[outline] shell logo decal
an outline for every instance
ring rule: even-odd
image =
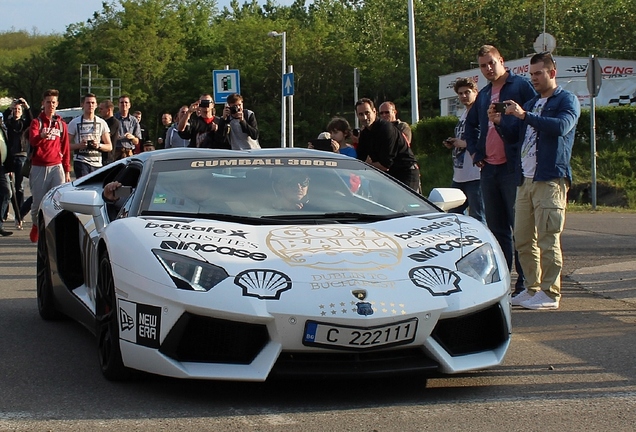
[[[434,296],[444,296],[461,291],[459,284],[461,278],[454,272],[448,269],[436,266],[423,266],[414,268],[409,271],[409,277],[416,286],[426,289]]]
[[[281,293],[291,289],[292,285],[291,279],[287,275],[275,270],[261,270],[254,269],[243,271],[235,276],[234,283],[242,288],[244,296],[253,297],[267,300],[271,299],[279,301]]]

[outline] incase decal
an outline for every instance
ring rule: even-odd
[[[464,237],[460,237],[425,248],[419,252],[408,255],[412,260],[419,262],[424,262],[437,256],[465,246],[469,246],[482,243],[482,240],[472,235],[467,235]]]
[[[259,252],[250,252],[246,250],[223,245],[203,244],[196,242],[188,242],[164,240],[160,245],[160,249],[173,250],[192,250],[231,256],[238,258],[248,258],[255,261],[263,261],[268,258],[266,254]]]
[[[161,308],[159,307],[135,303],[119,299],[119,306],[120,338],[127,341],[140,345],[152,348],[159,348],[160,344],[159,340],[160,334]]]

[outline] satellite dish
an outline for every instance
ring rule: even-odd
[[[536,53],[544,52],[547,51],[552,53],[556,47],[556,40],[551,34],[547,33],[541,33],[534,42],[533,47]]]

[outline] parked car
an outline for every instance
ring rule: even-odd
[[[465,198],[460,191],[440,189],[433,194],[441,199],[436,205],[384,173],[360,161],[334,153],[303,149],[236,151],[185,148],[147,152],[112,163],[91,174],[51,190],[44,199],[38,214],[37,293],[39,314],[48,321],[65,315],[79,321],[97,336],[100,367],[106,379],[122,380],[135,370],[179,378],[262,381],[271,376],[357,376],[415,372],[452,374],[501,365],[511,337],[510,282],[506,261],[494,237],[483,224],[467,216],[445,213],[442,208],[454,207]],[[104,186],[116,187],[117,201],[104,201]]]

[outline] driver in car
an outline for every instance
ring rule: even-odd
[[[307,207],[309,200],[307,196],[310,180],[309,176],[299,171],[291,173],[287,172],[285,176],[280,176],[275,182],[273,186],[277,198],[274,202],[273,207],[279,210],[300,210]]]

